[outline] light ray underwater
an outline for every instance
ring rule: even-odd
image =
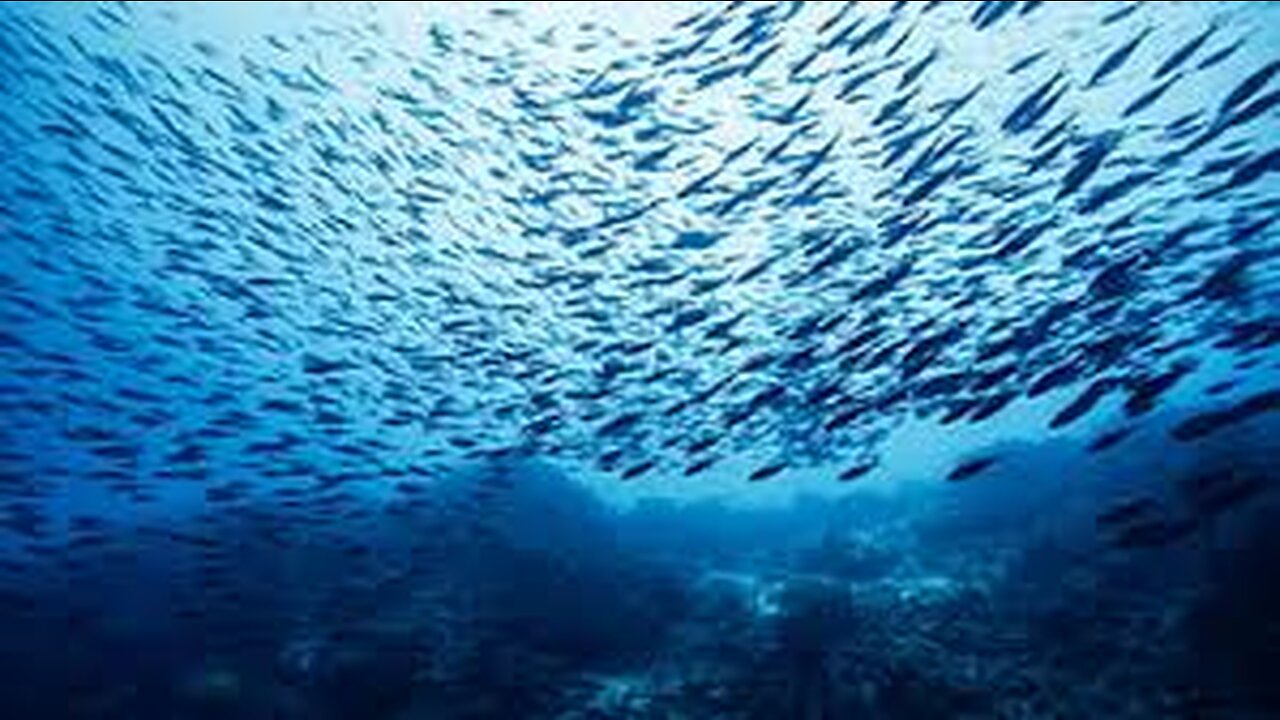
[[[31,719],[216,720],[1172,718],[1262,720],[1280,713],[1280,225],[1280,4],[1269,2],[13,2],[0,6],[0,434],[0,716]]]

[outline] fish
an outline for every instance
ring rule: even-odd
[[[958,482],[971,479],[983,473],[996,464],[997,458],[993,456],[981,456],[959,462],[947,475],[946,480],[952,482]]]
[[[1274,148],[1256,156],[1248,158],[1235,169],[1227,180],[1220,185],[1201,192],[1198,197],[1204,199],[1213,197],[1221,193],[1245,187],[1255,182],[1268,173],[1280,171],[1280,148]]]
[[[1201,520],[1218,515],[1260,495],[1268,489],[1267,483],[1255,475],[1238,472],[1207,472],[1193,475],[1183,480],[1180,487]]]
[[[1168,55],[1164,61],[1153,71],[1152,79],[1157,80],[1179,69],[1202,47],[1219,31],[1219,24],[1212,21],[1203,32],[1181,45]]]
[[[842,482],[853,482],[867,475],[877,468],[877,463],[873,461],[867,461],[853,464],[840,471],[838,475],[838,480]]]
[[[1197,64],[1197,70],[1205,70],[1211,68],[1224,62],[1232,56],[1245,44],[1245,38],[1240,38],[1234,42],[1221,48],[1216,51],[1211,53]]]
[[[1092,87],[1097,85],[1122,68],[1137,49],[1153,30],[1150,26],[1140,31],[1131,39],[1105,57],[1089,78],[1087,86]]]
[[[1002,18],[1016,7],[1017,3],[1007,0],[982,0],[969,18],[977,30],[985,30],[995,25]]]
[[[1141,3],[1129,3],[1117,10],[1112,11],[1101,19],[1101,25],[1106,26],[1114,24],[1129,17],[1141,7]]]
[[[1171,520],[1163,518],[1153,518],[1146,521],[1126,525],[1118,531],[1110,541],[1111,546],[1124,549],[1136,549],[1164,547],[1174,544],[1191,536],[1199,527],[1194,518],[1183,518]]]
[[[653,460],[644,460],[640,462],[629,466],[623,469],[620,475],[621,479],[626,480],[630,480],[641,476],[653,470],[657,463]]]
[[[752,482],[758,482],[772,478],[783,472],[787,467],[786,462],[777,462],[758,467],[749,474],[748,480]]]
[[[1083,215],[1095,212],[1111,202],[1122,198],[1141,188],[1160,175],[1159,171],[1139,171],[1131,173],[1107,185],[1095,189],[1080,205],[1080,211]]]
[[[1133,432],[1133,428],[1127,427],[1123,427],[1103,432],[1094,437],[1089,443],[1086,448],[1089,453],[1094,454],[1108,450],[1118,445],[1130,436]]]
[[[1055,196],[1055,200],[1061,200],[1075,192],[1101,168],[1105,159],[1112,151],[1118,143],[1118,136],[1111,134],[1105,134],[1094,138],[1076,155],[1075,163],[1063,178],[1061,185]]]
[[[1049,55],[1049,50],[1037,50],[1021,58],[1010,65],[1006,72],[1011,75],[1015,75],[1031,67]]]
[[[1164,96],[1172,86],[1180,80],[1182,76],[1174,75],[1136,98],[1121,111],[1121,118],[1128,118],[1142,112],[1152,106]]]
[[[0,6],[0,138],[8,151],[0,183],[0,234],[8,240],[0,284],[0,464],[4,535],[57,554],[59,496],[86,492],[138,515],[185,495],[213,518],[140,537],[170,552],[209,556],[183,568],[206,573],[210,602],[258,606],[232,572],[264,548],[308,547],[346,563],[379,565],[395,554],[364,531],[390,519],[417,528],[425,545],[446,525],[458,545],[432,550],[445,558],[509,543],[503,518],[527,479],[474,478],[463,493],[441,489],[464,468],[547,459],[594,482],[621,482],[620,494],[676,491],[738,471],[742,493],[766,492],[813,475],[853,494],[864,479],[900,477],[884,446],[905,423],[936,423],[939,432],[997,429],[1036,399],[1049,403],[1048,442],[1115,400],[1119,423],[1089,428],[1085,449],[1100,467],[1141,449],[1129,437],[1185,443],[1226,435],[1278,407],[1273,390],[1253,390],[1280,338],[1268,298],[1274,297],[1277,64],[1250,9],[1165,16],[1137,3],[1080,10],[1086,32],[1055,32],[1066,11],[1052,3],[789,4],[729,2],[630,27],[622,15],[540,25],[533,8],[429,17],[402,43],[388,7],[353,22],[314,6],[306,17],[286,8],[272,28],[230,22],[231,44],[189,20],[186,9],[123,4],[64,6],[56,23],[36,3]],[[125,527],[85,516],[70,529],[77,572],[91,572],[106,549],[137,547]],[[1168,544],[1194,531],[1165,511],[1115,523],[1119,545]],[[1264,494],[1254,485],[1229,483],[1183,497],[1197,524]],[[944,477],[958,483],[993,473],[1004,458],[982,453],[961,459]],[[312,606],[356,617],[379,599],[325,600],[300,583]],[[191,598],[177,608],[194,621],[220,614]],[[1242,378],[1209,377],[1211,352]],[[263,524],[242,542],[232,521]]]
[[[1037,124],[1058,104],[1065,95],[1070,86],[1063,82],[1065,75],[1062,71],[1058,71],[1022,99],[1003,120],[1001,127],[1005,132],[1015,135],[1028,131]]]
[[[1179,357],[1171,363],[1166,371],[1159,373],[1136,373],[1124,379],[1129,396],[1125,404],[1126,413],[1131,417],[1139,416],[1153,409],[1159,397],[1170,390],[1183,378],[1187,376],[1198,367],[1195,361]],[[1157,354],[1165,356],[1183,348],[1182,343],[1174,343],[1158,350]]]
[[[1176,440],[1183,442],[1200,440],[1235,425],[1280,409],[1280,389],[1271,389],[1257,392],[1223,408],[1196,412],[1175,425],[1170,431],[1170,435]]]
[[[1150,517],[1154,514],[1160,514],[1162,509],[1158,501],[1152,497],[1141,496],[1125,499],[1117,502],[1098,514],[1096,520],[1098,526],[1103,528],[1123,524],[1130,524]]]
[[[1274,76],[1280,72],[1280,60],[1275,60],[1265,65],[1244,78],[1236,85],[1232,89],[1223,100],[1218,109],[1219,116],[1225,116],[1251,98],[1268,85]]]

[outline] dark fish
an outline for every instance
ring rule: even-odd
[[[1219,116],[1226,116],[1239,106],[1246,102],[1269,84],[1271,80],[1280,70],[1280,59],[1269,63],[1253,73],[1236,85],[1219,106]]]
[[[926,70],[938,60],[940,54],[937,48],[933,48],[927,55],[904,71],[897,88],[900,91],[905,89],[917,82]]]
[[[303,369],[306,374],[325,375],[333,373],[349,371],[358,368],[355,364],[348,360],[342,359],[330,359],[310,354],[303,355]]]
[[[1000,412],[1018,397],[1019,393],[1009,390],[993,394],[980,401],[967,416],[968,421],[972,423],[980,422],[989,418]]]
[[[639,463],[629,466],[622,471],[621,476],[622,480],[628,480],[636,478],[649,472],[656,466],[656,461],[652,460],[646,460]]]
[[[1135,497],[1118,502],[1097,515],[1097,524],[1101,527],[1106,527],[1131,523],[1151,517],[1153,514],[1158,515],[1162,513],[1162,509],[1158,501],[1150,497]]]
[[[1126,378],[1123,383],[1129,395],[1124,406],[1126,412],[1131,418],[1153,410],[1157,400],[1191,372],[1195,368],[1192,363],[1177,363],[1164,373]]]
[[[686,476],[692,476],[704,472],[711,467],[717,462],[718,458],[712,457],[708,457],[689,464],[684,469],[683,474]]]
[[[932,363],[951,345],[960,339],[963,334],[963,328],[957,325],[931,336],[925,338],[916,343],[906,354],[902,359],[900,371],[904,377],[913,377],[923,370]]]
[[[851,294],[849,298],[850,304],[878,298],[890,292],[910,274],[912,263],[909,259],[899,263],[888,270],[880,277],[872,280]],[[847,352],[850,348],[840,352]]]
[[[643,417],[643,414],[636,412],[630,412],[617,416],[600,427],[597,431],[597,437],[609,437],[618,435],[628,431],[635,427]]]
[[[1060,200],[1070,195],[1076,191],[1101,168],[1104,160],[1117,144],[1118,136],[1107,134],[1093,138],[1077,155],[1073,166],[1064,177],[1055,199]]]
[[[982,0],[970,17],[970,21],[977,30],[986,30],[994,25],[1016,7],[1019,3],[1008,0]]]
[[[1181,77],[1176,75],[1155,86],[1143,94],[1134,99],[1121,113],[1121,117],[1128,118],[1147,109],[1156,103]]]
[[[1080,205],[1081,214],[1088,214],[1096,211],[1108,204],[1124,197],[1148,183],[1159,175],[1159,171],[1139,171],[1130,174],[1112,183],[1095,189]]]
[[[1157,80],[1176,70],[1186,63],[1218,30],[1218,25],[1214,22],[1202,33],[1184,44],[1172,52],[1157,68],[1154,72],[1152,78]]]
[[[1049,427],[1055,429],[1063,427],[1076,421],[1094,409],[1098,403],[1109,394],[1120,387],[1120,381],[1114,378],[1101,378],[1093,382],[1077,395],[1075,399],[1060,411],[1050,420]]]
[[[1003,244],[992,252],[992,257],[998,259],[1006,259],[1017,255],[1026,249],[1052,227],[1054,223],[1047,221],[1042,223],[1029,225],[1017,231]]]
[[[1193,290],[1186,295],[1186,300],[1202,299],[1214,301],[1223,301],[1240,297],[1245,291],[1245,273],[1256,260],[1255,255],[1247,251],[1240,251],[1234,253],[1215,267],[1211,273]]]
[[[1184,442],[1201,439],[1229,427],[1280,409],[1280,390],[1269,390],[1259,392],[1223,409],[1206,411],[1194,414],[1172,428],[1171,434],[1175,439]]]
[[[1254,475],[1228,472],[1222,473],[1209,473],[1194,475],[1183,482],[1181,486],[1184,493],[1195,510],[1202,518],[1217,515],[1262,494],[1269,486],[1262,479]]]
[[[1100,300],[1107,300],[1131,294],[1137,286],[1137,279],[1135,272],[1139,262],[1139,257],[1135,256],[1115,261],[1104,268],[1093,278],[1088,287],[1087,292],[1089,297]]]
[[[1032,53],[1014,62],[1006,71],[1010,74],[1017,74],[1031,67],[1047,56],[1048,56],[1049,50],[1041,50]]]
[[[1280,146],[1251,158],[1236,168],[1229,179],[1221,185],[1202,192],[1196,196],[1200,199],[1206,199],[1227,191],[1245,187],[1272,172],[1280,172]]]
[[[779,474],[789,466],[784,462],[779,462],[762,466],[752,471],[748,478],[749,481],[754,482],[765,480],[773,477]]]
[[[895,17],[890,13],[861,35],[850,39],[846,45],[846,55],[851,56],[859,51],[876,43],[886,37],[893,24]]]
[[[1141,6],[1141,2],[1134,2],[1128,4],[1123,7],[1108,14],[1101,19],[1101,24],[1107,26],[1115,23],[1128,17],[1138,10]]]
[[[1065,76],[1059,71],[1021,100],[1005,118],[1001,126],[1004,131],[1010,134],[1019,134],[1033,128],[1061,100],[1068,87],[1065,83],[1059,88],[1059,83]]]
[[[1280,90],[1275,90],[1258,97],[1253,101],[1233,112],[1221,122],[1223,128],[1239,127],[1257,119],[1276,109],[1280,104]]]
[[[1099,65],[1091,76],[1088,82],[1088,87],[1096,86],[1124,65],[1148,35],[1152,32],[1152,28],[1148,27],[1143,29],[1133,38],[1107,56]]]
[[[716,436],[708,436],[690,443],[687,447],[688,454],[697,454],[708,450],[719,442],[720,438]]]
[[[703,308],[692,308],[680,312],[675,315],[665,330],[668,332],[674,333],[698,325],[711,317],[711,312]]]
[[[1185,518],[1174,520],[1159,518],[1153,518],[1148,520],[1126,524],[1112,537],[1111,544],[1119,548],[1130,549],[1162,547],[1174,544],[1191,536],[1198,526],[1194,518]]]
[[[863,477],[870,473],[877,467],[877,463],[873,461],[866,461],[857,463],[846,468],[839,473],[838,480],[842,482],[851,482]]]
[[[842,410],[826,421],[824,428],[827,432],[831,432],[849,425],[867,414],[869,407],[861,405],[854,405]]]
[[[1241,38],[1235,42],[1222,48],[1203,59],[1197,66],[1197,70],[1203,70],[1217,65],[1225,61],[1233,55],[1244,45],[1245,39]]]
[[[956,162],[944,169],[934,173],[920,183],[902,198],[903,205],[910,206],[926,199],[945,184],[965,170],[965,165],[961,162]]]
[[[982,473],[995,464],[998,458],[990,456],[984,456],[963,461],[954,467],[945,478],[952,482],[968,480]]]
[[[1088,444],[1087,449],[1088,453],[1098,453],[1116,446],[1132,434],[1133,428],[1124,427],[1103,432],[1098,435]]]
[[[674,249],[687,250],[700,250],[707,249],[714,246],[724,237],[724,233],[715,233],[700,231],[687,231],[679,234],[673,244]]]
[[[1242,322],[1232,325],[1224,337],[1215,343],[1215,347],[1222,348],[1232,348],[1244,351],[1266,348],[1280,344],[1280,320],[1274,317]],[[1234,381],[1222,381],[1230,384],[1224,390],[1234,386]],[[1216,387],[1222,387],[1221,383]]]

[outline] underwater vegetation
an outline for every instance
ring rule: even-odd
[[[0,560],[0,716],[29,718],[401,720],[424,718],[1264,718],[1280,716],[1280,504],[1275,493],[1280,420],[1280,4],[1253,2],[978,2],[417,3],[0,3]]]

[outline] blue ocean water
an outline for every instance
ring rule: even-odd
[[[113,719],[742,718],[1264,718],[1280,716],[1280,512],[1275,464],[1280,438],[1280,4],[1261,2],[982,2],[394,3],[0,3],[0,542],[0,717]]]

